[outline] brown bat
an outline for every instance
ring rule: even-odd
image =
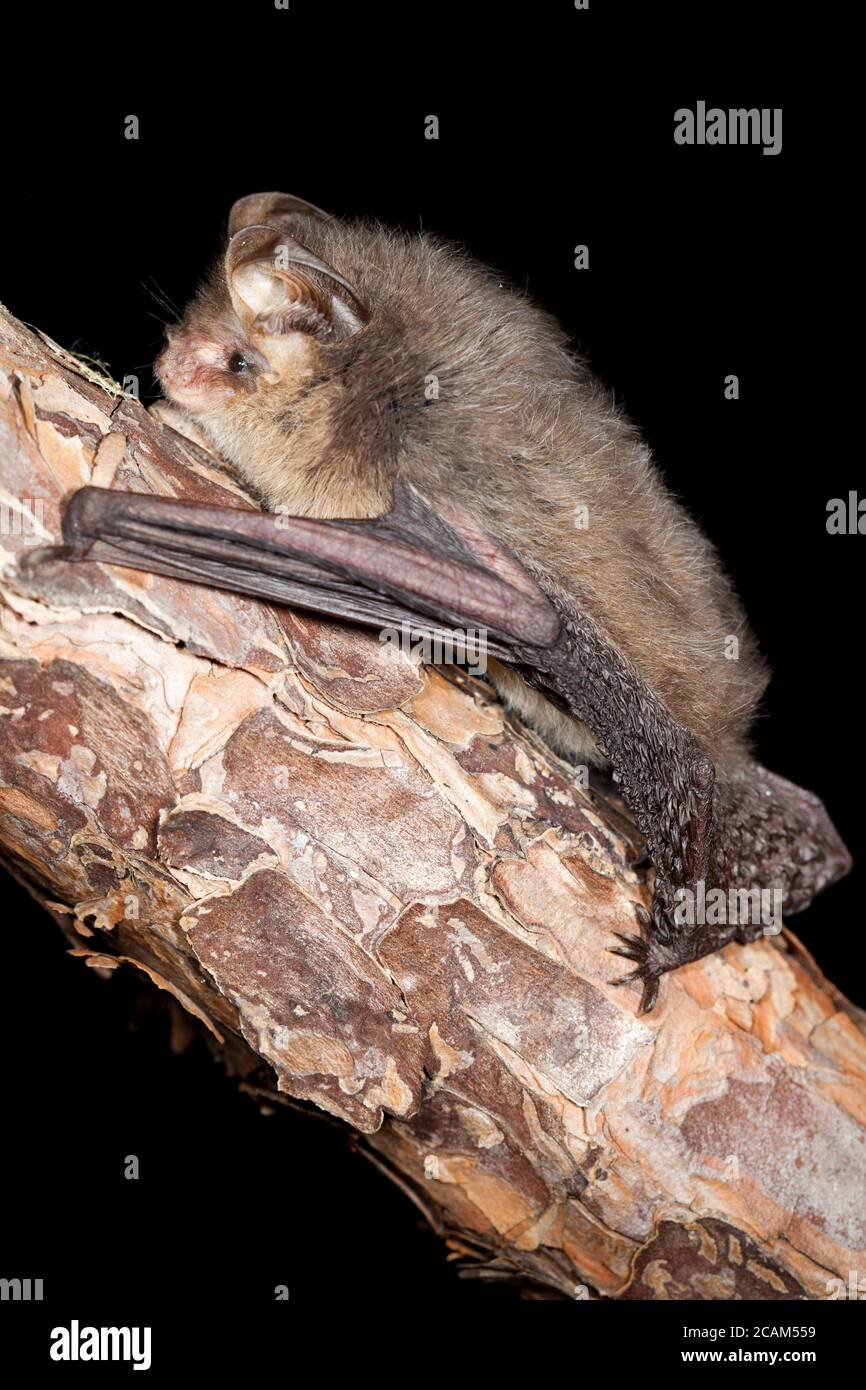
[[[271,193],[245,197],[232,208],[225,254],[168,337],[156,367],[167,397],[239,471],[274,515],[86,488],[72,498],[63,527],[72,558],[105,559],[381,626],[405,619],[420,630],[484,628],[491,678],[502,697],[564,755],[608,769],[633,812],[656,870],[652,915],[639,910],[640,935],[624,933],[616,952],[634,961],[644,1009],[653,1007],[661,974],[735,940],[752,941],[764,930],[756,889],[774,890],[794,913],[850,868],[849,856],[818,798],[762,768],[750,755],[748,730],[768,677],[734,592],[709,541],[668,492],[645,444],[546,313],[454,247],[364,222],[343,222],[290,195]],[[738,892],[739,914],[695,922],[682,907],[712,889]]]

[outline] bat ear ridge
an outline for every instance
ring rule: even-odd
[[[271,224],[286,226],[291,230],[304,220],[326,222],[332,220],[331,215],[313,204],[294,196],[280,192],[266,192],[247,195],[234,203],[229,214],[228,232],[230,238],[243,229],[254,225]]]
[[[224,270],[233,307],[244,326],[270,335],[301,331],[324,340],[340,340],[361,329],[370,317],[360,296],[349,281],[278,224],[253,224],[241,228],[232,236],[225,254]]]

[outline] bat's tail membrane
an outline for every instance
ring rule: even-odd
[[[820,892],[847,874],[852,866],[852,858],[819,797],[753,762],[738,772],[728,776],[717,787],[719,809],[725,821],[726,877],[731,885],[756,883],[780,891],[782,911],[787,915],[804,910]]]

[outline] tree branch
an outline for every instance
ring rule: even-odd
[[[355,1129],[374,1163],[389,1173],[479,1276],[529,1278],[571,1297],[578,1289],[618,1298],[821,1298],[865,1264],[866,1042],[861,1016],[824,979],[794,937],[729,948],[666,977],[656,1011],[637,1018],[638,988],[612,988],[614,930],[634,930],[634,904],[650,905],[634,832],[619,803],[589,790],[532,735],[506,719],[485,684],[460,674],[421,668],[365,631],[177,581],[97,564],[23,564],[38,544],[59,541],[63,500],[84,483],[236,504],[243,491],[227,467],[128,399],[87,378],[73,360],[5,314],[0,315],[0,435],[3,578],[0,677],[5,735],[0,772],[0,843],[5,863],[62,925],[77,956],[104,971],[129,963],[180,1002],[249,1085],[315,1105]]]

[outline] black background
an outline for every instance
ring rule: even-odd
[[[106,40],[102,61],[43,101],[30,72],[13,104],[18,134],[7,146],[1,295],[12,311],[66,345],[104,358],[117,378],[137,372],[145,400],[157,394],[149,370],[166,316],[148,286],[182,305],[217,250],[232,199],[258,189],[286,189],[342,215],[364,214],[453,237],[527,289],[558,316],[647,437],[667,479],[722,551],[775,673],[756,732],[761,761],[821,795],[856,859],[864,859],[857,789],[862,773],[856,566],[863,540],[826,534],[826,502],[857,488],[861,471],[840,435],[851,389],[842,357],[826,345],[825,311],[847,297],[845,240],[829,136],[803,92],[782,88],[772,43],[782,16],[767,8],[757,53],[754,8],[727,6],[715,26],[680,9],[641,13],[595,2],[585,15],[566,3],[509,15],[497,6],[476,6],[477,33],[458,8],[306,6],[294,0],[287,14],[266,5],[189,17],[180,49],[180,13],[149,10]],[[180,1329],[186,1308],[235,1335],[255,1306],[262,1338],[278,1335],[281,1309],[322,1308],[378,1313],[516,1303],[513,1291],[461,1283],[411,1205],[355,1153],[339,1130],[294,1114],[261,1117],[198,1044],[178,1058],[168,1050],[166,1018],[121,974],[106,984],[65,955],[62,938],[20,892],[10,889],[4,1014],[7,1139],[2,1149],[6,1213],[2,1273],[42,1274],[55,1294],[43,1320],[163,1320]],[[864,1005],[858,869],[794,923],[823,970]],[[771,158],[756,148],[680,148],[673,143],[673,112],[700,99],[722,106],[784,107],[784,152]],[[573,269],[575,244],[589,244],[590,271]],[[141,1180],[123,1180],[123,1157],[140,1157]],[[724,400],[724,376],[739,375],[740,401]],[[732,55],[709,67],[720,39],[734,37]],[[140,140],[124,139],[124,116],[140,117]],[[440,140],[424,139],[424,118],[439,115]],[[147,36],[151,70],[130,57]],[[290,1285],[290,1305],[272,1303],[276,1283]]]

